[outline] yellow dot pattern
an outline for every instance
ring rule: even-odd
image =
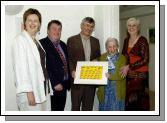
[[[80,79],[96,79],[101,80],[102,79],[102,75],[103,67],[101,66],[82,66],[81,69],[80,75]]]

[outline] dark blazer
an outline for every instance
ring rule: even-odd
[[[69,56],[70,70],[71,72],[77,69],[76,68],[77,61],[85,61],[85,56],[82,42],[80,34],[77,35],[73,36],[69,38],[68,37],[67,43],[67,47]],[[100,56],[100,49],[99,40],[91,36],[90,38],[91,52],[90,61],[94,59],[95,59]]]
[[[48,37],[41,39],[40,42],[45,50],[46,54],[46,66],[49,76],[51,82],[52,88],[54,91],[54,86],[55,86],[60,83],[62,84],[65,89],[70,89],[70,84],[71,76],[69,68],[68,55],[67,51],[67,47],[65,43],[61,41],[60,40],[60,45],[63,50],[67,61],[68,67],[68,73],[69,77],[68,80],[64,81],[63,78],[64,78],[64,74],[63,63],[60,57],[53,44]]]

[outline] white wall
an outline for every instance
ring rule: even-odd
[[[141,25],[141,35],[145,36],[148,40],[148,29],[154,27],[155,27],[155,10],[154,6],[145,6],[141,7],[138,8],[134,9],[133,9],[126,11],[120,13],[120,38],[121,50],[122,48],[123,43],[125,36],[126,38],[126,22],[128,18],[132,17],[136,17],[140,19]],[[155,44],[149,44],[150,55],[149,68],[149,84],[150,90],[155,91]],[[148,41],[149,43],[149,40]]]
[[[114,37],[118,39],[119,39],[119,6],[95,6],[94,17],[96,21],[95,34],[99,39],[100,41],[101,51],[103,54],[106,50],[105,49],[105,41],[106,41],[108,37]]]
[[[5,17],[5,21],[8,23],[5,23],[5,39],[6,37],[5,46],[5,104],[6,102],[5,109],[8,110],[15,110],[17,109],[15,95],[16,91],[13,80],[14,78],[12,69],[11,52],[11,47],[10,49],[12,41],[12,40],[15,36],[16,32],[15,16],[10,16],[6,15]]]
[[[6,89],[5,96],[5,106],[6,110],[10,111],[13,110],[17,110],[15,95],[15,90],[13,78],[13,73],[11,65],[11,51],[10,47],[12,42],[12,40],[15,36],[17,34],[20,32],[21,26],[22,16],[25,10],[29,8],[35,8],[39,10],[41,12],[42,16],[42,25],[40,33],[38,36],[39,39],[43,38],[47,36],[47,25],[49,21],[53,19],[57,19],[61,21],[63,26],[62,34],[62,38],[60,39],[66,42],[67,38],[80,32],[80,25],[81,21],[84,17],[89,16],[94,17],[96,22],[95,32],[92,34],[96,37],[100,39],[101,49],[102,53],[103,52],[105,51],[104,47],[104,43],[105,41],[110,35],[114,37],[119,38],[119,15],[118,6],[91,6],[87,5],[81,6],[83,5],[67,6],[54,6],[56,5],[51,6],[47,6],[39,5],[41,6],[34,5],[36,6],[32,6],[26,5],[28,6],[24,6],[23,10],[18,14],[13,16],[5,15],[6,20],[5,21],[5,29],[6,27],[5,34],[6,39],[5,46],[5,50],[6,48],[5,55],[5,63],[6,61],[5,68],[5,91]],[[67,96],[67,101],[66,105],[65,110],[70,110],[71,108],[71,104],[70,91]],[[97,110],[98,103],[97,98],[98,97],[95,97],[95,101],[94,110]]]

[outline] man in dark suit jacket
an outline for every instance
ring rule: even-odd
[[[90,61],[100,56],[100,49],[99,40],[91,36],[95,26],[95,22],[93,18],[89,17],[87,17],[83,19],[81,25],[81,30],[80,34],[70,37],[67,41],[67,46],[69,57],[70,66],[70,70],[72,74],[73,79],[75,78],[75,74],[77,61]],[[79,111],[80,109],[81,104],[82,105],[82,109],[81,110],[86,111],[90,111],[93,109],[93,105],[94,101],[95,91],[96,87],[93,85],[74,85],[72,82],[71,90],[72,108],[73,111]]]
[[[51,96],[51,107],[52,111],[63,111],[65,107],[66,100],[67,90],[70,89],[70,73],[68,61],[68,56],[66,44],[60,40],[61,35],[62,25],[60,21],[56,20],[53,20],[48,23],[48,32],[47,30],[48,35],[47,37],[40,40],[40,42],[45,50],[46,54],[46,65],[49,76],[51,83],[53,91],[53,96]]]

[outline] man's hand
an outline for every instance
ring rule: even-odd
[[[56,84],[58,85],[54,86],[54,89],[57,91],[62,91],[63,89],[63,88],[62,84]]]
[[[76,71],[72,71],[72,76],[75,80],[76,74],[75,76]]]

